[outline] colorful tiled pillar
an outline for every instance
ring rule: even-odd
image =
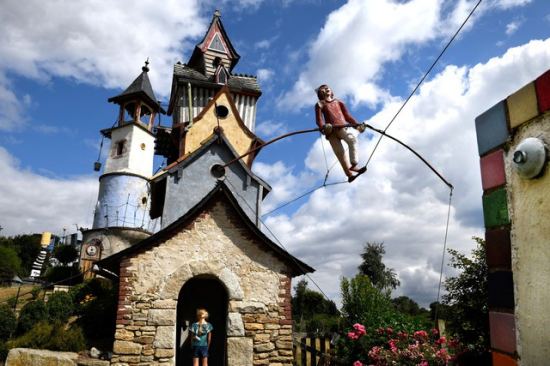
[[[526,137],[540,137],[546,144],[550,143],[550,70],[544,74],[477,117],[475,121],[480,162],[483,193],[483,205],[487,259],[489,271],[489,319],[493,366],[543,364],[538,361],[550,359],[550,350],[543,351],[536,346],[550,343],[550,326],[550,307],[542,304],[550,304],[550,264],[543,259],[550,259],[550,174],[541,173],[537,178],[530,180],[523,179],[515,172],[512,159],[515,147]]]

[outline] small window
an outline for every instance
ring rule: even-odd
[[[123,154],[124,150],[125,141],[123,139],[122,141],[118,141],[116,144],[116,156],[119,156]]]
[[[219,33],[216,33],[210,44],[208,48],[213,50],[221,52],[226,53],[226,50],[224,46],[220,36]]]
[[[215,79],[216,83],[223,84],[227,84],[228,78],[228,74],[224,66],[222,65],[220,65],[216,71],[215,74]]]
[[[212,61],[212,65],[215,69],[216,68],[220,65],[221,61],[222,61],[220,57],[214,57],[216,58]]]

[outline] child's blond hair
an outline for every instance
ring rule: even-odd
[[[206,309],[200,308],[196,311],[197,322],[198,320],[199,322],[198,331],[198,335],[201,335],[202,333],[202,325],[201,327],[200,322],[203,318],[206,319],[207,319],[209,315]]]
[[[197,320],[199,320],[203,318],[207,319],[209,315],[206,309],[200,308],[198,310],[197,308],[196,314]]]

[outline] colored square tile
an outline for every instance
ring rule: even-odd
[[[535,86],[536,90],[539,109],[539,112],[542,113],[550,109],[550,70],[549,70],[538,78],[535,82]]]
[[[516,351],[516,342],[515,319],[514,315],[512,314],[497,312],[489,312],[491,348],[512,354]]]
[[[483,207],[485,227],[490,228],[509,224],[509,220],[507,203],[506,190],[505,188],[501,188],[491,193],[483,195]]]
[[[496,271],[488,274],[488,297],[489,307],[492,309],[508,309],[513,310],[514,306],[513,275],[511,271]]]
[[[504,163],[504,155],[503,150],[498,150],[480,158],[481,175],[483,191],[500,186],[505,184],[506,182]]]
[[[510,233],[508,229],[496,229],[492,230],[487,230],[485,234],[486,246],[486,259],[489,270],[497,269],[504,270],[511,270],[511,248]]]
[[[507,98],[507,104],[511,129],[515,128],[527,121],[537,116],[538,114],[537,98],[534,83],[530,83],[525,86]]]
[[[492,356],[493,366],[517,366],[517,362],[515,359],[508,355],[497,352],[492,352]]]
[[[505,101],[501,101],[480,115],[475,120],[479,155],[482,156],[490,150],[501,145],[507,140],[509,135],[506,117],[506,105]]]

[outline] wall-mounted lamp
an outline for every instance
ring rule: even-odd
[[[522,178],[529,179],[537,177],[543,170],[546,160],[546,149],[543,141],[538,138],[531,137],[523,140],[516,148],[513,153],[513,157],[512,158],[515,169]]]

